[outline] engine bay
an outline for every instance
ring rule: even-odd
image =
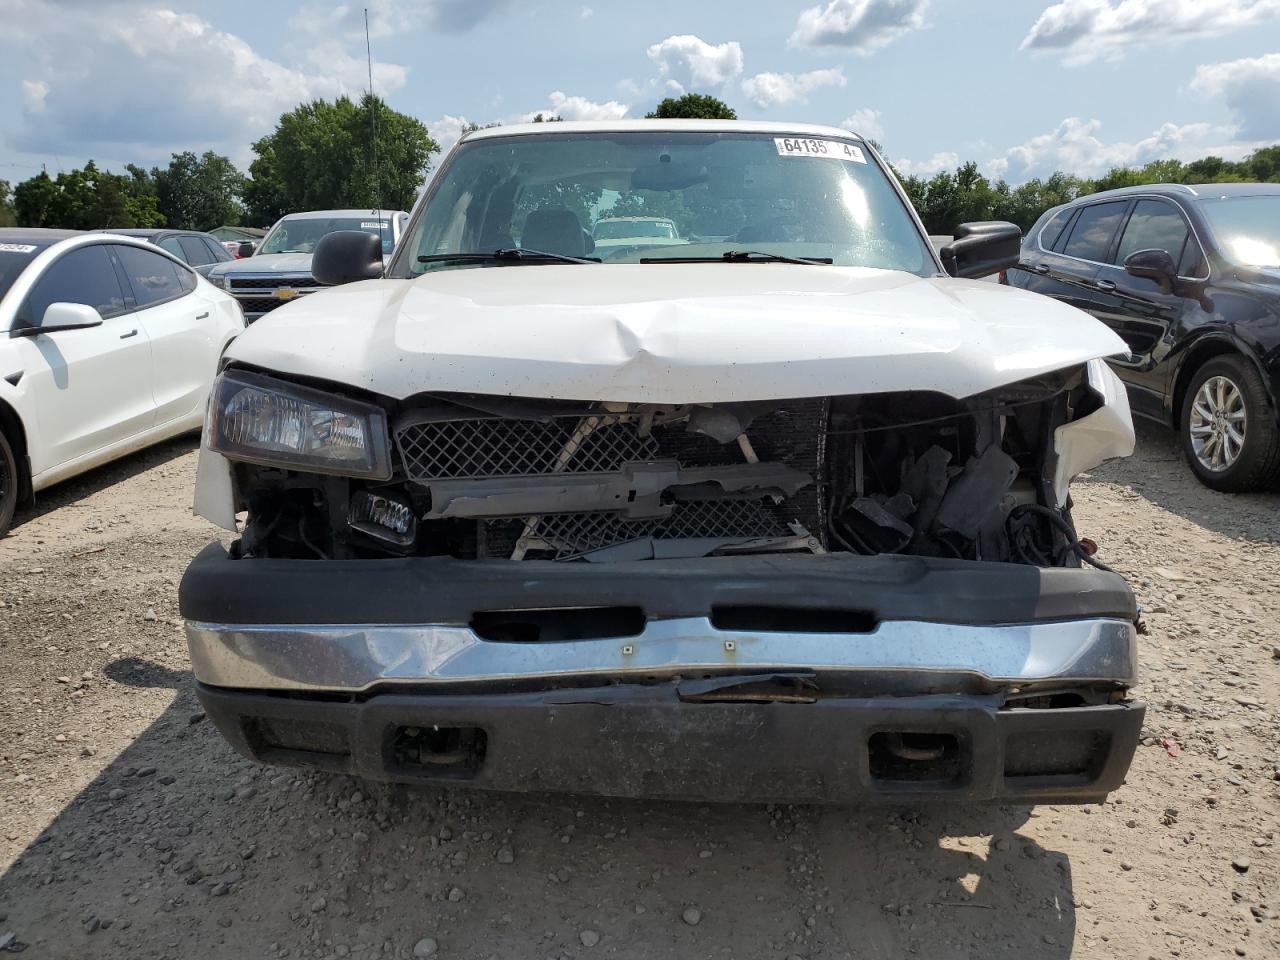
[[[1090,545],[1076,536],[1068,505],[1059,509],[1054,489],[1055,429],[1088,414],[1102,402],[1079,366],[962,399],[920,391],[719,404],[669,405],[558,401],[455,394],[424,394],[387,407],[393,476],[385,481],[331,476],[240,462],[233,465],[238,508],[246,513],[237,556],[304,559],[411,556],[597,562],[770,553],[902,554],[1061,567],[1092,562]]]

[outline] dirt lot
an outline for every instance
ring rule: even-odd
[[[166,445],[51,491],[0,545],[0,871],[0,947],[42,958],[400,957],[495,958],[593,957],[832,958],[1280,957],[1280,497],[1214,495],[1195,484],[1164,435],[1145,430],[1139,455],[1076,485],[1078,525],[1131,580],[1148,612],[1140,696],[1151,704],[1147,733],[1126,786],[1104,806],[909,810],[700,806],[388,788],[337,777],[254,767],[233,755],[197,710],[177,608],[176,586],[185,562],[217,532],[188,513],[195,460],[190,439]]]

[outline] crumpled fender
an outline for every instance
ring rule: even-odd
[[[1113,458],[1130,456],[1135,450],[1136,439],[1126,389],[1117,376],[1101,359],[1093,359],[1086,364],[1088,384],[1103,401],[1102,406],[1086,416],[1058,427],[1055,432],[1055,447],[1057,462],[1054,474],[1054,490],[1059,509],[1066,507],[1070,481],[1075,477]]]

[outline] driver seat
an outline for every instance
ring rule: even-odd
[[[521,239],[521,248],[583,258],[589,252],[588,237],[576,215],[571,210],[562,207],[534,210],[528,214]]]

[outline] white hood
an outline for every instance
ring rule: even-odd
[[[927,389],[960,398],[1127,349],[1117,336],[1085,313],[1048,298],[988,282],[922,277],[894,271],[771,263],[644,265],[529,265],[441,270],[415,280],[377,280],[334,288],[277,309],[250,327],[230,348],[227,356],[265,369],[354,385],[394,399],[431,391],[585,400],[678,403],[775,399]]]
[[[261,254],[220,264],[216,272],[221,273],[267,274],[276,273],[295,273],[310,274],[312,253],[283,253],[281,254]]]

